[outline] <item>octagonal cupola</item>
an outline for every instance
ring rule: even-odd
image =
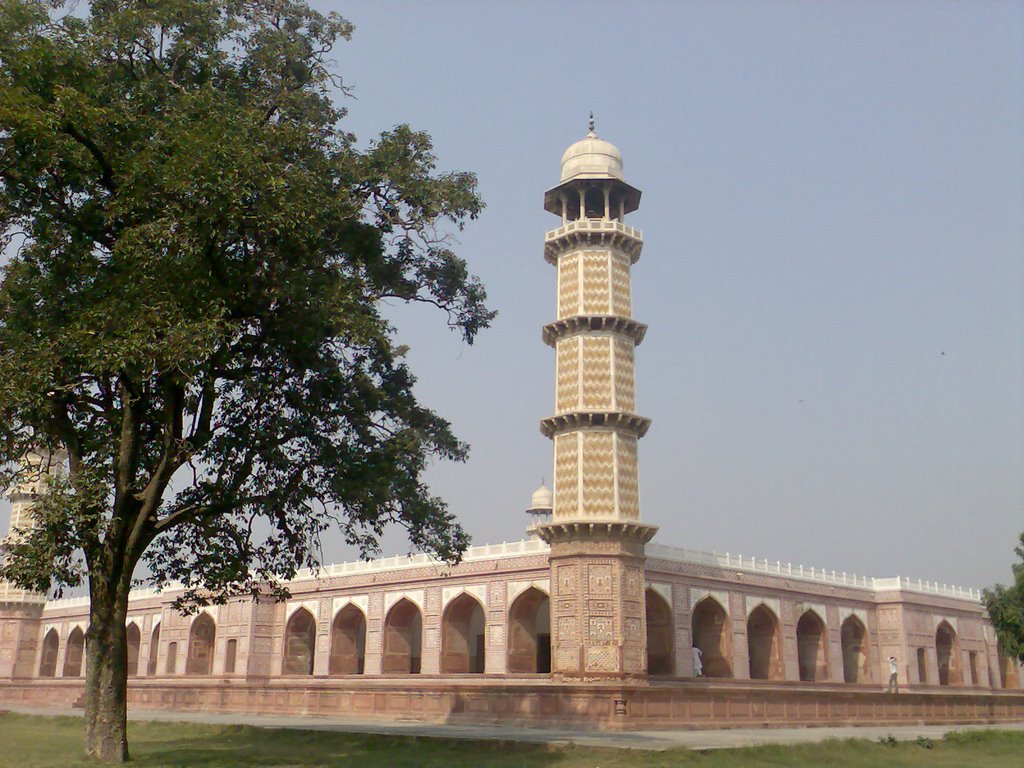
[[[624,221],[625,215],[639,208],[640,191],[624,181],[622,156],[616,146],[598,137],[594,129],[594,120],[591,112],[588,135],[573,144],[562,155],[560,184],[545,193],[544,204],[545,210],[562,217],[564,223],[581,220]]]

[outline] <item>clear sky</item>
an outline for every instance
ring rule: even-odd
[[[643,191],[642,205],[629,222],[645,231],[645,251],[633,271],[634,315],[651,327],[637,354],[638,411],[654,420],[640,453],[641,505],[645,520],[660,526],[659,543],[760,556],[878,576],[904,575],[975,586],[1009,580],[1014,539],[1024,527],[1024,227],[1022,9],[1021,3],[904,2],[379,2],[320,3],[356,24],[354,39],[337,51],[338,70],[354,89],[349,126],[361,140],[404,120],[433,134],[441,167],[476,171],[488,208],[461,236],[460,251],[485,282],[499,319],[468,348],[427,310],[398,313],[423,400],[448,417],[473,449],[468,464],[436,466],[432,481],[479,543],[521,539],[530,492],[551,474],[551,446],[537,426],[553,409],[554,354],[540,339],[540,327],[554,317],[555,273],[542,257],[543,232],[557,223],[541,206],[543,190],[557,184],[561,152],[586,132],[587,111],[595,111],[598,133],[623,152],[627,180]]]
[[[643,519],[659,526],[658,543],[765,557],[875,576],[903,575],[977,587],[1009,579],[1013,545],[1024,524],[1024,42],[1024,4],[1007,2],[599,2],[322,2],[316,7],[337,10],[356,25],[355,37],[336,51],[337,69],[353,90],[347,127],[363,142],[402,121],[433,134],[441,168],[475,171],[488,208],[460,237],[459,251],[485,283],[499,317],[471,348],[461,343],[435,311],[395,308],[400,340],[409,344],[421,400],[450,419],[473,449],[469,462],[432,467],[430,480],[480,544],[521,539],[531,491],[551,474],[551,445],[537,425],[553,409],[554,354],[540,339],[540,327],[554,318],[555,272],[542,256],[543,233],[558,221],[542,209],[542,191],[558,183],[560,153],[585,134],[588,110],[595,111],[598,134],[621,148],[627,181],[644,191],[641,206],[628,222],[644,230],[645,249],[633,272],[634,314],[650,328],[637,354],[638,411],[654,421],[639,449]],[[328,562],[352,555],[339,546],[325,552]],[[401,537],[392,536],[386,554],[406,551]]]

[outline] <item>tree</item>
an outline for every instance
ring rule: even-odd
[[[32,480],[33,456],[66,454],[66,472],[54,474],[35,504],[35,524],[8,542],[0,575],[28,588],[53,591],[87,582],[91,601],[87,659],[85,750],[108,763],[127,760],[125,612],[137,565],[144,562],[151,585],[185,584],[181,608],[271,588],[280,597],[297,567],[318,565],[320,532],[335,525],[368,556],[386,523],[405,525],[412,544],[454,562],[468,543],[468,537],[421,477],[431,457],[461,460],[467,451],[443,419],[417,403],[411,374],[380,307],[386,299],[435,304],[469,344],[492,319],[481,284],[451,249],[443,224],[460,227],[482,209],[471,173],[437,174],[429,136],[399,125],[361,152],[341,125],[346,112],[332,101],[332,89],[344,88],[327,61],[333,45],[353,31],[347,20],[314,12],[298,0],[97,0],[83,14],[64,13],[58,1],[0,0],[0,244],[13,254],[0,287],[0,480],[8,486]]]
[[[1019,538],[1020,544],[1015,547],[1015,552],[1020,561],[1012,566],[1014,583],[1008,587],[1001,584],[983,590],[983,600],[997,635],[1001,653],[1008,658],[1017,660],[1024,663],[1024,532]]]

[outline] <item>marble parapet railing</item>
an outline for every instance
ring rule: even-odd
[[[19,588],[7,582],[0,582],[0,602],[29,603],[46,603],[45,595],[32,591]]]
[[[738,554],[712,552],[648,543],[646,550],[647,558],[706,565],[730,570],[781,576],[785,578],[876,592],[901,591],[981,602],[980,590],[903,577],[875,578],[827,569],[798,565]],[[317,579],[360,574],[390,572],[427,567],[445,568],[444,562],[426,553],[383,558],[374,560],[345,562],[323,566],[319,569],[300,569],[288,584],[295,584]],[[467,563],[548,553],[549,545],[537,538],[520,541],[470,547],[461,560]],[[90,598],[82,596],[46,602],[46,611],[87,606]],[[131,602],[159,595],[158,589],[134,589],[128,597]],[[172,593],[182,588],[179,584],[164,589],[163,593]],[[4,595],[10,585],[0,583],[0,600]],[[20,594],[34,594],[16,590]]]
[[[289,583],[293,583],[318,578],[375,572],[400,570],[433,566],[444,567],[444,562],[428,554],[418,554],[406,556],[396,556],[373,560],[347,562],[324,566],[318,570],[300,569]],[[530,539],[514,542],[477,546],[468,548],[462,558],[462,562],[472,562],[499,558],[548,553],[549,546],[540,540]]]
[[[638,229],[624,224],[618,220],[606,219],[593,219],[585,218],[568,222],[560,227],[545,232],[545,243],[571,233],[580,232],[617,232],[638,240],[643,240],[642,231]]]
[[[775,575],[825,584],[869,590],[875,592],[897,590],[977,601],[981,600],[980,590],[899,576],[888,578],[875,578],[827,569],[798,565],[738,554],[711,552],[653,544],[646,546],[647,557],[680,562],[689,562],[736,570]]]

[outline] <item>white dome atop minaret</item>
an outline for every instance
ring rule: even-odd
[[[542,482],[541,486],[534,491],[531,498],[530,509],[550,509],[553,505],[553,494]]]
[[[621,153],[615,145],[598,137],[594,131],[593,113],[591,113],[588,133],[585,138],[571,145],[564,153],[561,160],[561,184],[575,179],[603,179],[612,178],[623,180],[623,163]]]
[[[526,511],[529,522],[526,529],[532,538],[537,538],[536,527],[551,522],[553,503],[553,493],[542,482],[541,486],[534,491],[531,497],[530,507]]]
[[[624,181],[622,154],[615,145],[598,137],[594,130],[593,114],[591,112],[588,135],[568,147],[561,158],[560,184],[544,193],[544,209],[563,218],[563,224],[582,219],[604,219],[622,222],[625,215],[634,212],[639,206],[641,192]]]

